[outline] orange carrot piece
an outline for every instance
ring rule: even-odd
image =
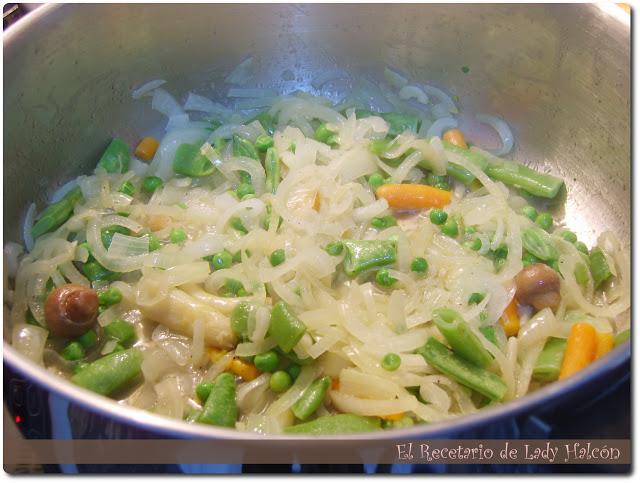
[[[404,415],[404,413],[394,413],[396,414],[391,414],[380,416],[383,419],[389,421],[398,421],[402,419]]]
[[[595,359],[597,347],[597,342],[596,331],[592,325],[585,323],[576,323],[571,328],[569,336],[567,340],[567,346],[562,363],[559,379],[564,379],[578,372],[586,367]]]
[[[506,308],[500,320],[506,335],[508,337],[516,336],[518,334],[520,327],[520,322],[519,315],[517,309],[517,302],[514,297]]]
[[[150,137],[145,137],[139,143],[135,150],[135,155],[141,159],[147,161],[151,160],[154,156],[157,149],[159,145],[159,141],[154,138]]]
[[[456,146],[461,148],[468,149],[468,145],[467,144],[464,136],[462,132],[458,129],[450,129],[445,132],[442,137],[443,140],[448,142]]]
[[[612,350],[614,345],[614,338],[613,334],[609,333],[603,333],[597,332],[597,343],[595,359],[598,359],[606,354]]]
[[[229,371],[246,381],[250,381],[256,378],[260,375],[260,371],[253,364],[247,363],[239,359],[233,359],[228,367]]]
[[[418,209],[441,208],[447,205],[451,200],[452,193],[449,191],[438,189],[427,185],[417,184],[386,184],[379,187],[376,192],[378,197],[386,199],[390,207],[398,209],[404,209],[409,210]]]

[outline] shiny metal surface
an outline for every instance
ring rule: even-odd
[[[504,117],[513,128],[516,139],[514,158],[564,177],[569,193],[564,213],[567,225],[590,245],[602,230],[615,229],[628,244],[630,227],[630,28],[623,18],[614,17],[594,5],[366,5],[117,5],[45,5],[4,32],[4,220],[5,240],[19,240],[19,229],[27,204],[34,199],[42,203],[55,188],[72,177],[93,168],[98,155],[115,134],[132,144],[163,121],[146,103],[131,101],[130,90],[150,79],[166,78],[173,93],[181,95],[191,90],[204,95],[220,94],[223,77],[248,54],[254,55],[258,82],[251,85],[275,85],[287,91],[307,88],[318,73],[338,67],[356,75],[381,71],[385,63],[405,71],[414,79],[445,88],[459,97],[464,112],[488,112]],[[465,428],[471,428],[572,395],[620,367],[628,360],[631,347],[627,344],[574,378],[548,387],[525,398],[445,424],[429,425],[382,435],[388,437],[453,434]],[[175,436],[242,437],[228,430],[191,426],[132,409],[126,411],[108,399],[87,393],[24,360],[5,343],[4,360],[32,379],[74,401],[120,421]]]

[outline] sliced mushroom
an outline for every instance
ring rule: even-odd
[[[84,286],[75,284],[67,284],[53,290],[46,299],[45,306],[45,318],[49,331],[56,336],[68,338],[78,337],[86,332],[96,324],[99,305],[97,291]]]
[[[548,307],[555,310],[560,302],[560,278],[556,271],[544,264],[540,263],[536,263],[526,267],[517,274],[515,278],[516,286],[516,297],[520,303],[531,305],[537,310],[541,310]]]

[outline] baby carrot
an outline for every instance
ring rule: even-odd
[[[560,380],[569,377],[583,369],[593,361],[596,355],[597,343],[596,331],[592,325],[585,323],[576,323],[571,328],[569,336],[567,340],[567,348],[563,360],[559,377]]]
[[[468,145],[467,144],[464,136],[462,132],[458,129],[450,129],[445,132],[442,137],[443,140],[461,148],[468,149]]]
[[[139,143],[135,150],[135,155],[141,159],[147,161],[153,158],[157,149],[159,145],[159,141],[154,138],[150,137],[145,137]]]
[[[386,199],[390,207],[394,208],[411,210],[416,209],[441,208],[448,204],[451,199],[451,192],[426,185],[416,184],[384,184],[377,189],[376,193],[378,197]]]
[[[506,308],[500,320],[505,332],[506,336],[508,337],[517,336],[520,326],[520,322],[519,317],[517,310],[517,303],[515,297]]]
[[[597,342],[595,359],[598,359],[606,354],[613,349],[614,343],[614,336],[610,333],[603,333],[597,332]]]

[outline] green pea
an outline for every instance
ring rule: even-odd
[[[76,338],[76,342],[78,342],[84,349],[88,349],[94,346],[97,342],[97,336],[95,331],[89,330],[84,334]]]
[[[589,255],[589,250],[585,243],[579,241],[574,244],[574,245],[579,252]]]
[[[441,228],[442,233],[446,235],[447,236],[454,238],[458,235],[458,226],[457,222],[453,219],[448,219]]]
[[[242,220],[238,217],[232,217],[230,220],[230,226],[237,231],[241,232],[242,233],[247,235],[248,231],[242,222]]]
[[[66,360],[72,361],[79,360],[85,357],[85,352],[83,346],[78,342],[73,341],[67,344],[64,348],[62,352],[62,357]]]
[[[161,246],[160,241],[156,235],[152,233],[148,233],[149,241],[149,251],[154,251],[159,250]]]
[[[344,248],[344,244],[340,241],[333,241],[335,242],[330,242],[325,248],[326,251],[329,255],[334,256],[338,256],[342,253]]]
[[[236,195],[241,199],[248,195],[255,195],[255,191],[254,186],[248,183],[240,183],[236,189]]]
[[[523,254],[522,259],[523,264],[525,267],[534,264],[542,262],[542,260],[530,253],[525,251]]]
[[[175,244],[179,244],[184,242],[187,238],[186,231],[182,228],[173,228],[170,234],[170,241]]]
[[[552,227],[553,223],[553,218],[551,214],[547,213],[541,213],[536,217],[535,222],[536,224],[545,230],[549,230]]]
[[[290,376],[293,381],[295,381],[299,375],[301,371],[301,366],[296,364],[290,364],[286,369],[286,371]]]
[[[382,368],[388,371],[395,371],[400,367],[401,363],[401,359],[399,355],[395,353],[387,353],[383,358],[381,364]]]
[[[389,271],[386,269],[382,269],[377,272],[375,278],[377,284],[384,287],[390,287],[394,285],[397,281],[397,279],[391,276]]]
[[[152,193],[163,186],[164,182],[160,177],[154,176],[148,176],[143,179],[142,190],[148,193]]]
[[[437,225],[441,225],[445,224],[448,218],[448,213],[441,209],[436,208],[438,209],[433,209],[430,214],[430,219],[433,224]]]
[[[475,228],[471,226],[467,226],[466,228],[465,226],[464,234],[468,236],[472,235],[477,232],[476,228]]]
[[[210,262],[215,270],[226,269],[231,267],[233,262],[233,257],[228,251],[224,250],[224,251],[213,254],[210,258]]]
[[[185,176],[192,177],[204,177],[213,174],[215,168],[212,162],[206,156],[201,153],[199,144],[180,144],[176,151],[173,162],[173,169],[175,173]]]
[[[255,145],[256,149],[261,152],[265,152],[274,145],[274,141],[273,137],[265,134],[261,134],[256,138]]]
[[[98,300],[100,305],[110,306],[117,304],[121,302],[123,297],[121,292],[119,289],[112,287],[98,294]]]
[[[417,257],[412,261],[411,266],[411,270],[417,273],[425,274],[428,270],[428,263],[426,259],[422,257]]]
[[[493,251],[492,252],[493,256],[497,259],[506,259],[508,255],[508,246],[503,242]]]
[[[292,377],[286,371],[280,370],[272,374],[269,381],[269,384],[272,391],[277,393],[281,393],[285,391],[291,387],[292,383]]]
[[[205,403],[209,396],[213,388],[213,383],[206,382],[196,385],[196,395],[198,399],[199,399],[201,403]]]
[[[483,301],[485,297],[485,294],[475,292],[477,293],[473,293],[469,296],[468,303],[469,305],[473,304],[477,304]]]
[[[390,215],[380,217],[374,217],[371,221],[371,226],[379,230],[387,228],[396,225],[396,221],[394,217]]]
[[[316,129],[315,133],[315,139],[326,144],[332,145],[336,143],[337,139],[334,132],[328,129],[325,123],[323,123]]]
[[[82,270],[83,274],[92,282],[97,281],[107,281],[117,279],[120,275],[119,273],[110,271],[94,260],[89,260],[83,265]]]
[[[253,362],[257,369],[263,372],[272,372],[276,370],[279,364],[279,359],[278,355],[275,351],[271,350],[262,354],[255,355]]]
[[[375,173],[371,175],[370,175],[368,179],[368,183],[374,191],[378,188],[384,184],[384,177],[379,173]]]
[[[497,272],[498,271],[506,264],[506,258],[498,258],[494,260],[494,266]]]
[[[119,192],[121,192],[127,195],[132,196],[135,194],[136,190],[135,186],[129,181],[125,181],[121,186],[119,190]]]
[[[474,251],[478,251],[482,248],[482,243],[480,239],[476,238],[475,239],[466,241],[464,242],[464,246],[469,249]]]
[[[223,286],[228,297],[229,296],[241,296],[241,292],[245,290],[241,281],[231,278],[227,278],[225,281]]]
[[[561,238],[562,238],[570,243],[574,243],[577,242],[577,235],[571,231],[567,230],[564,231],[560,233]]]
[[[520,211],[521,214],[528,218],[532,221],[535,221],[538,214],[537,210],[532,206],[527,205],[523,207]]]
[[[285,253],[284,249],[276,249],[271,253],[270,258],[270,262],[273,267],[277,266],[285,262]]]

